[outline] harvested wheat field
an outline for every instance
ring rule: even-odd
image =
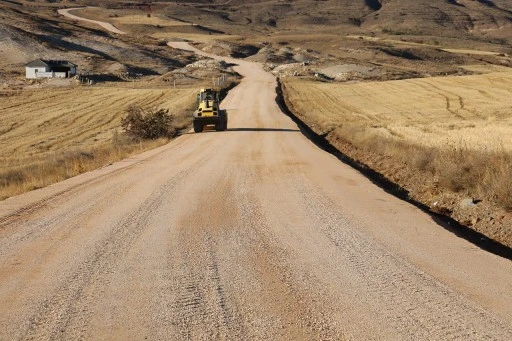
[[[343,153],[365,168],[371,168],[402,188],[408,198],[428,207],[435,212],[450,216],[470,228],[506,245],[512,245],[512,181],[510,177],[512,170],[512,72],[508,68],[475,66],[471,70],[488,72],[483,74],[454,77],[438,77],[381,82],[344,84],[324,83],[292,79],[283,79],[283,88],[287,105],[292,111]]]
[[[193,102],[196,89],[173,90],[169,89],[146,89],[112,88],[97,88],[57,89],[31,90],[3,98],[0,104],[0,116],[2,120],[2,126],[6,127],[0,136],[1,168],[20,162],[31,159],[34,155],[43,156],[62,150],[67,150],[71,148],[89,147],[102,144],[111,140],[114,131],[119,130],[121,118],[130,105],[137,105],[146,107],[155,106],[176,111],[183,111]]]
[[[72,168],[83,168],[82,161],[75,159],[97,159],[90,167],[94,168],[126,156],[126,153],[119,154],[119,148],[112,149],[112,144],[126,144],[117,133],[121,131],[121,119],[130,105],[145,107],[155,107],[167,109],[176,114],[176,125],[185,127],[188,123],[186,116],[195,100],[196,88],[175,89],[140,89],[125,87],[78,87],[76,88],[50,88],[5,92],[0,103],[0,117],[2,122],[0,134],[0,174],[2,178],[0,197],[5,197],[27,190],[44,186],[48,184],[79,173],[88,169],[73,169],[54,176],[50,173],[60,173],[58,163],[64,163],[63,159],[73,159],[72,163],[80,162],[80,165],[71,165]],[[26,176],[37,177],[43,171],[51,174],[27,181]],[[156,146],[152,144],[146,148]],[[98,153],[102,155],[98,160]]]
[[[509,133],[512,126],[512,72],[509,68],[495,69],[485,74],[455,77],[438,77],[392,81],[375,83],[338,84],[302,81],[287,78],[284,82],[289,102],[293,103],[293,110],[307,118],[307,120],[322,127],[324,131],[330,131],[341,126],[364,126],[366,133],[392,138],[416,144],[439,147],[459,145],[476,150],[501,149],[512,151],[512,137]]]

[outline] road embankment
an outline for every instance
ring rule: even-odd
[[[303,113],[296,109],[289,99],[285,85],[278,79],[277,93],[276,100],[282,111],[294,120],[301,129],[302,133],[321,148],[335,156],[341,161],[356,169],[387,192],[418,207],[430,215],[434,221],[456,235],[469,241],[483,249],[508,259],[512,259],[512,230],[507,226],[512,226],[512,216],[487,202],[479,207],[472,207],[472,210],[457,210],[454,215],[454,204],[450,207],[438,207],[428,200],[430,198],[418,191],[417,186],[426,181],[427,174],[420,174],[407,165],[385,156],[359,149],[342,137],[333,132],[323,133],[326,129],[309,118],[307,114]],[[489,219],[490,212],[498,212],[499,219]],[[464,197],[460,196],[459,200],[464,202]],[[503,234],[503,229],[509,232]]]

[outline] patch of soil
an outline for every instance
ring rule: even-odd
[[[408,49],[387,48],[383,47],[377,49],[391,56],[396,57],[402,58],[410,60],[422,60],[424,59]]]
[[[181,68],[179,68],[167,73],[156,79],[153,81],[162,81],[167,83],[183,85],[186,84],[193,84],[199,82],[206,84],[211,84],[213,78],[218,79],[223,76],[226,82],[238,82],[240,79],[240,75],[235,72],[230,64],[224,62],[206,58],[198,60]]]
[[[469,58],[462,55],[458,55],[444,51],[440,49],[431,47],[378,47],[374,49],[383,52],[387,55],[414,61],[425,61],[429,62],[442,63],[446,65],[461,65],[474,62],[473,58]]]
[[[198,48],[206,52],[211,53],[222,56],[226,56],[243,59],[252,56],[256,54],[260,51],[260,47],[254,45],[246,44],[241,44],[232,42],[224,41],[218,41],[214,40],[206,43],[201,43],[194,45]]]

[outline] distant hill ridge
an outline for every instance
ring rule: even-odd
[[[307,25],[312,24],[326,25],[333,24],[350,24],[371,29],[385,29],[398,31],[422,31],[428,33],[432,33],[441,28],[446,32],[463,30],[469,33],[486,32],[512,26],[512,0],[506,0],[313,0],[278,0],[274,1],[262,0],[254,0],[249,3],[243,0],[232,0],[226,5],[233,9],[255,13],[265,13],[274,18],[276,25],[290,23]],[[204,1],[203,3],[223,4],[226,0],[216,0],[212,2]]]

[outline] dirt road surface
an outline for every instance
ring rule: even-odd
[[[68,12],[81,9],[85,8],[83,7],[79,7],[77,8],[59,9],[57,12],[62,15],[74,20],[83,21],[91,23],[96,24],[111,32],[118,34],[126,34],[126,32],[120,30],[113,25],[109,23],[105,22],[88,19],[74,15]]]
[[[187,134],[158,149],[57,184],[0,202],[0,340],[108,339],[113,340],[299,339],[478,340],[512,340],[512,262],[481,250],[435,224],[428,215],[386,193],[357,172],[316,147],[275,104],[276,80],[256,63],[235,61],[237,71],[245,76],[241,84],[230,92],[222,105],[229,112],[229,131]],[[178,42],[173,46],[191,48]]]

